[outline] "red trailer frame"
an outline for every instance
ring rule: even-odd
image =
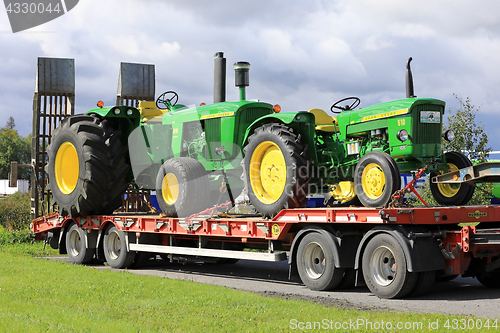
[[[405,272],[415,280],[431,280],[430,274],[437,274],[441,277],[452,277],[459,274],[466,276],[476,276],[484,285],[497,287],[500,281],[500,243],[500,206],[462,206],[458,207],[401,208],[379,209],[357,207],[343,208],[319,208],[285,209],[271,219],[249,216],[234,217],[229,215],[214,217],[202,215],[182,219],[162,217],[157,214],[116,213],[111,215],[80,217],[74,219],[53,214],[32,221],[32,229],[37,240],[44,240],[62,253],[68,253],[71,260],[77,263],[86,263],[94,258],[106,259],[111,267],[123,268],[129,266],[145,253],[167,254],[170,260],[191,258],[195,260],[221,258],[277,261],[289,259],[291,275],[298,272],[303,282],[311,289],[320,290],[330,289],[342,280],[350,280],[358,285],[366,283],[373,293],[381,297],[404,297],[407,293],[404,280],[400,287],[385,290],[384,284],[390,285],[402,275],[398,269],[403,263]],[[114,262],[112,258],[121,256],[132,252],[135,256]],[[258,252],[241,251],[245,248],[260,248],[268,251]],[[392,263],[375,262],[380,255],[386,262],[390,258]],[[112,252],[110,243],[121,251]],[[325,279],[323,275],[328,271],[330,276]]]

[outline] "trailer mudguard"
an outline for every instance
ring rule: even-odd
[[[358,276],[363,276],[359,273],[361,269],[361,258],[368,241],[376,235],[382,233],[386,233],[394,237],[402,247],[406,258],[409,272],[418,272],[445,269],[445,260],[439,247],[437,240],[433,236],[421,237],[407,237],[411,232],[415,234],[422,233],[429,233],[429,230],[421,226],[408,226],[398,225],[396,226],[378,226],[368,231],[363,237],[357,249],[354,268],[358,271]]]
[[[289,279],[291,279],[293,275],[297,274],[296,261],[296,253],[299,243],[305,235],[311,232],[317,232],[323,235],[328,239],[333,250],[336,268],[342,268],[353,267],[355,258],[356,249],[361,239],[360,235],[354,229],[350,230],[340,230],[329,225],[310,225],[300,230],[294,238],[290,251],[289,260]],[[336,232],[340,232],[341,236],[336,236]]]

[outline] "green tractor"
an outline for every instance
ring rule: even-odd
[[[400,172],[409,172],[427,166],[427,171],[435,174],[470,166],[470,162],[463,154],[456,152],[442,153],[441,138],[452,140],[452,131],[441,132],[445,103],[441,100],[414,97],[409,58],[407,66],[407,98],[359,109],[360,100],[356,96],[343,99],[331,105],[331,115],[320,109],[281,113],[279,106],[257,101],[247,101],[245,89],[249,84],[249,62],[235,62],[236,85],[240,90],[240,101],[226,102],[219,96],[214,104],[190,107],[178,104],[178,95],[171,91],[161,94],[156,101],[141,101],[137,107],[120,106],[102,107],[65,119],[54,133],[48,152],[49,185],[62,215],[81,216],[110,213],[121,205],[121,196],[132,181],[139,188],[155,190],[160,207],[167,216],[186,217],[219,203],[224,189],[230,200],[244,191],[257,211],[265,216],[273,216],[282,209],[304,207],[309,194],[323,194],[345,204],[359,203],[367,207],[384,207],[395,191],[401,188]],[[456,185],[430,183],[435,200],[444,205],[460,205],[470,201],[474,189],[468,184]]]

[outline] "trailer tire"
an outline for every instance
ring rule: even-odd
[[[364,279],[366,284],[372,293],[381,298],[401,298],[409,294],[415,286],[418,277],[417,273],[407,271],[407,263],[404,252],[401,246],[395,238],[388,234],[383,233],[375,236],[369,241],[363,253],[362,262],[362,267]]]
[[[421,296],[427,294],[436,280],[436,271],[432,270],[434,271],[429,271],[419,272],[418,274],[417,281],[414,288],[413,289],[410,293],[409,296],[414,297]]]
[[[125,268],[131,266],[135,258],[135,251],[127,251],[126,234],[122,231],[118,230],[114,225],[107,229],[104,235],[104,254],[107,262],[110,267],[120,269]]]
[[[479,282],[486,287],[491,288],[496,288],[494,289],[500,288],[500,271],[497,270],[490,273],[485,273],[477,275],[476,277]]]
[[[438,184],[432,182],[432,178],[437,176],[439,173],[431,173],[429,179],[431,192],[434,198],[440,205],[449,206],[454,206],[465,205],[473,196],[475,188],[473,186],[464,183],[460,184]],[[444,156],[449,167],[449,171],[453,171],[472,166],[471,161],[463,154],[459,152],[447,152]]]
[[[244,168],[242,177],[245,181],[250,201],[257,211],[266,216],[273,216],[283,209],[304,207],[307,202],[308,184],[310,179],[308,169],[311,164],[310,159],[306,154],[307,147],[302,144],[298,135],[294,134],[290,128],[282,124],[270,123],[257,128],[253,134],[248,138],[248,143],[243,149],[245,156],[243,164]]]
[[[332,290],[338,287],[344,276],[344,269],[335,267],[334,253],[330,244],[324,235],[317,232],[312,232],[305,235],[299,243],[297,257],[297,267],[299,275],[302,281],[309,289],[321,291],[328,290]]]
[[[121,195],[125,192],[128,185],[126,176],[130,169],[126,159],[128,149],[121,141],[122,134],[120,130],[115,130],[109,120],[87,115],[77,115],[62,120],[60,125],[53,133],[52,141],[47,150],[48,162],[46,168],[49,178],[49,187],[53,196],[53,204],[58,204],[60,215],[75,218],[81,216],[107,214],[112,212],[121,205]]]
[[[356,277],[356,271],[354,268],[350,267],[349,268],[345,268],[345,272],[343,277],[340,283],[337,288],[338,289],[351,289],[355,287]]]
[[[73,223],[69,229],[66,235],[66,247],[69,260],[73,263],[78,264],[86,264],[91,263],[95,253],[95,249],[91,249],[87,248],[86,243],[86,235],[84,230],[78,227],[77,223]]]
[[[436,273],[436,279],[435,281],[439,283],[442,282],[448,282],[453,280],[459,276],[458,274],[450,274],[452,275]]]
[[[394,160],[388,154],[381,152],[371,152],[364,155],[359,161],[356,167],[354,175],[355,190],[358,197],[362,204],[366,207],[380,208],[385,206],[389,201],[393,193],[400,188],[401,183],[399,170],[391,160]]]
[[[210,191],[208,178],[205,169],[201,163],[193,158],[183,157],[178,157],[165,161],[158,172],[156,181],[157,201],[163,213],[170,217],[186,217],[192,214],[197,213],[206,209],[208,204],[208,199]]]

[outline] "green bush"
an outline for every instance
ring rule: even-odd
[[[11,232],[7,231],[4,227],[0,226],[0,245],[11,244],[15,244],[28,243],[32,242],[32,239],[30,235],[30,231],[28,230],[13,231]]]
[[[6,198],[0,199],[0,225],[9,231],[28,230],[31,222],[30,217],[30,195],[17,192],[17,193],[10,195]]]

